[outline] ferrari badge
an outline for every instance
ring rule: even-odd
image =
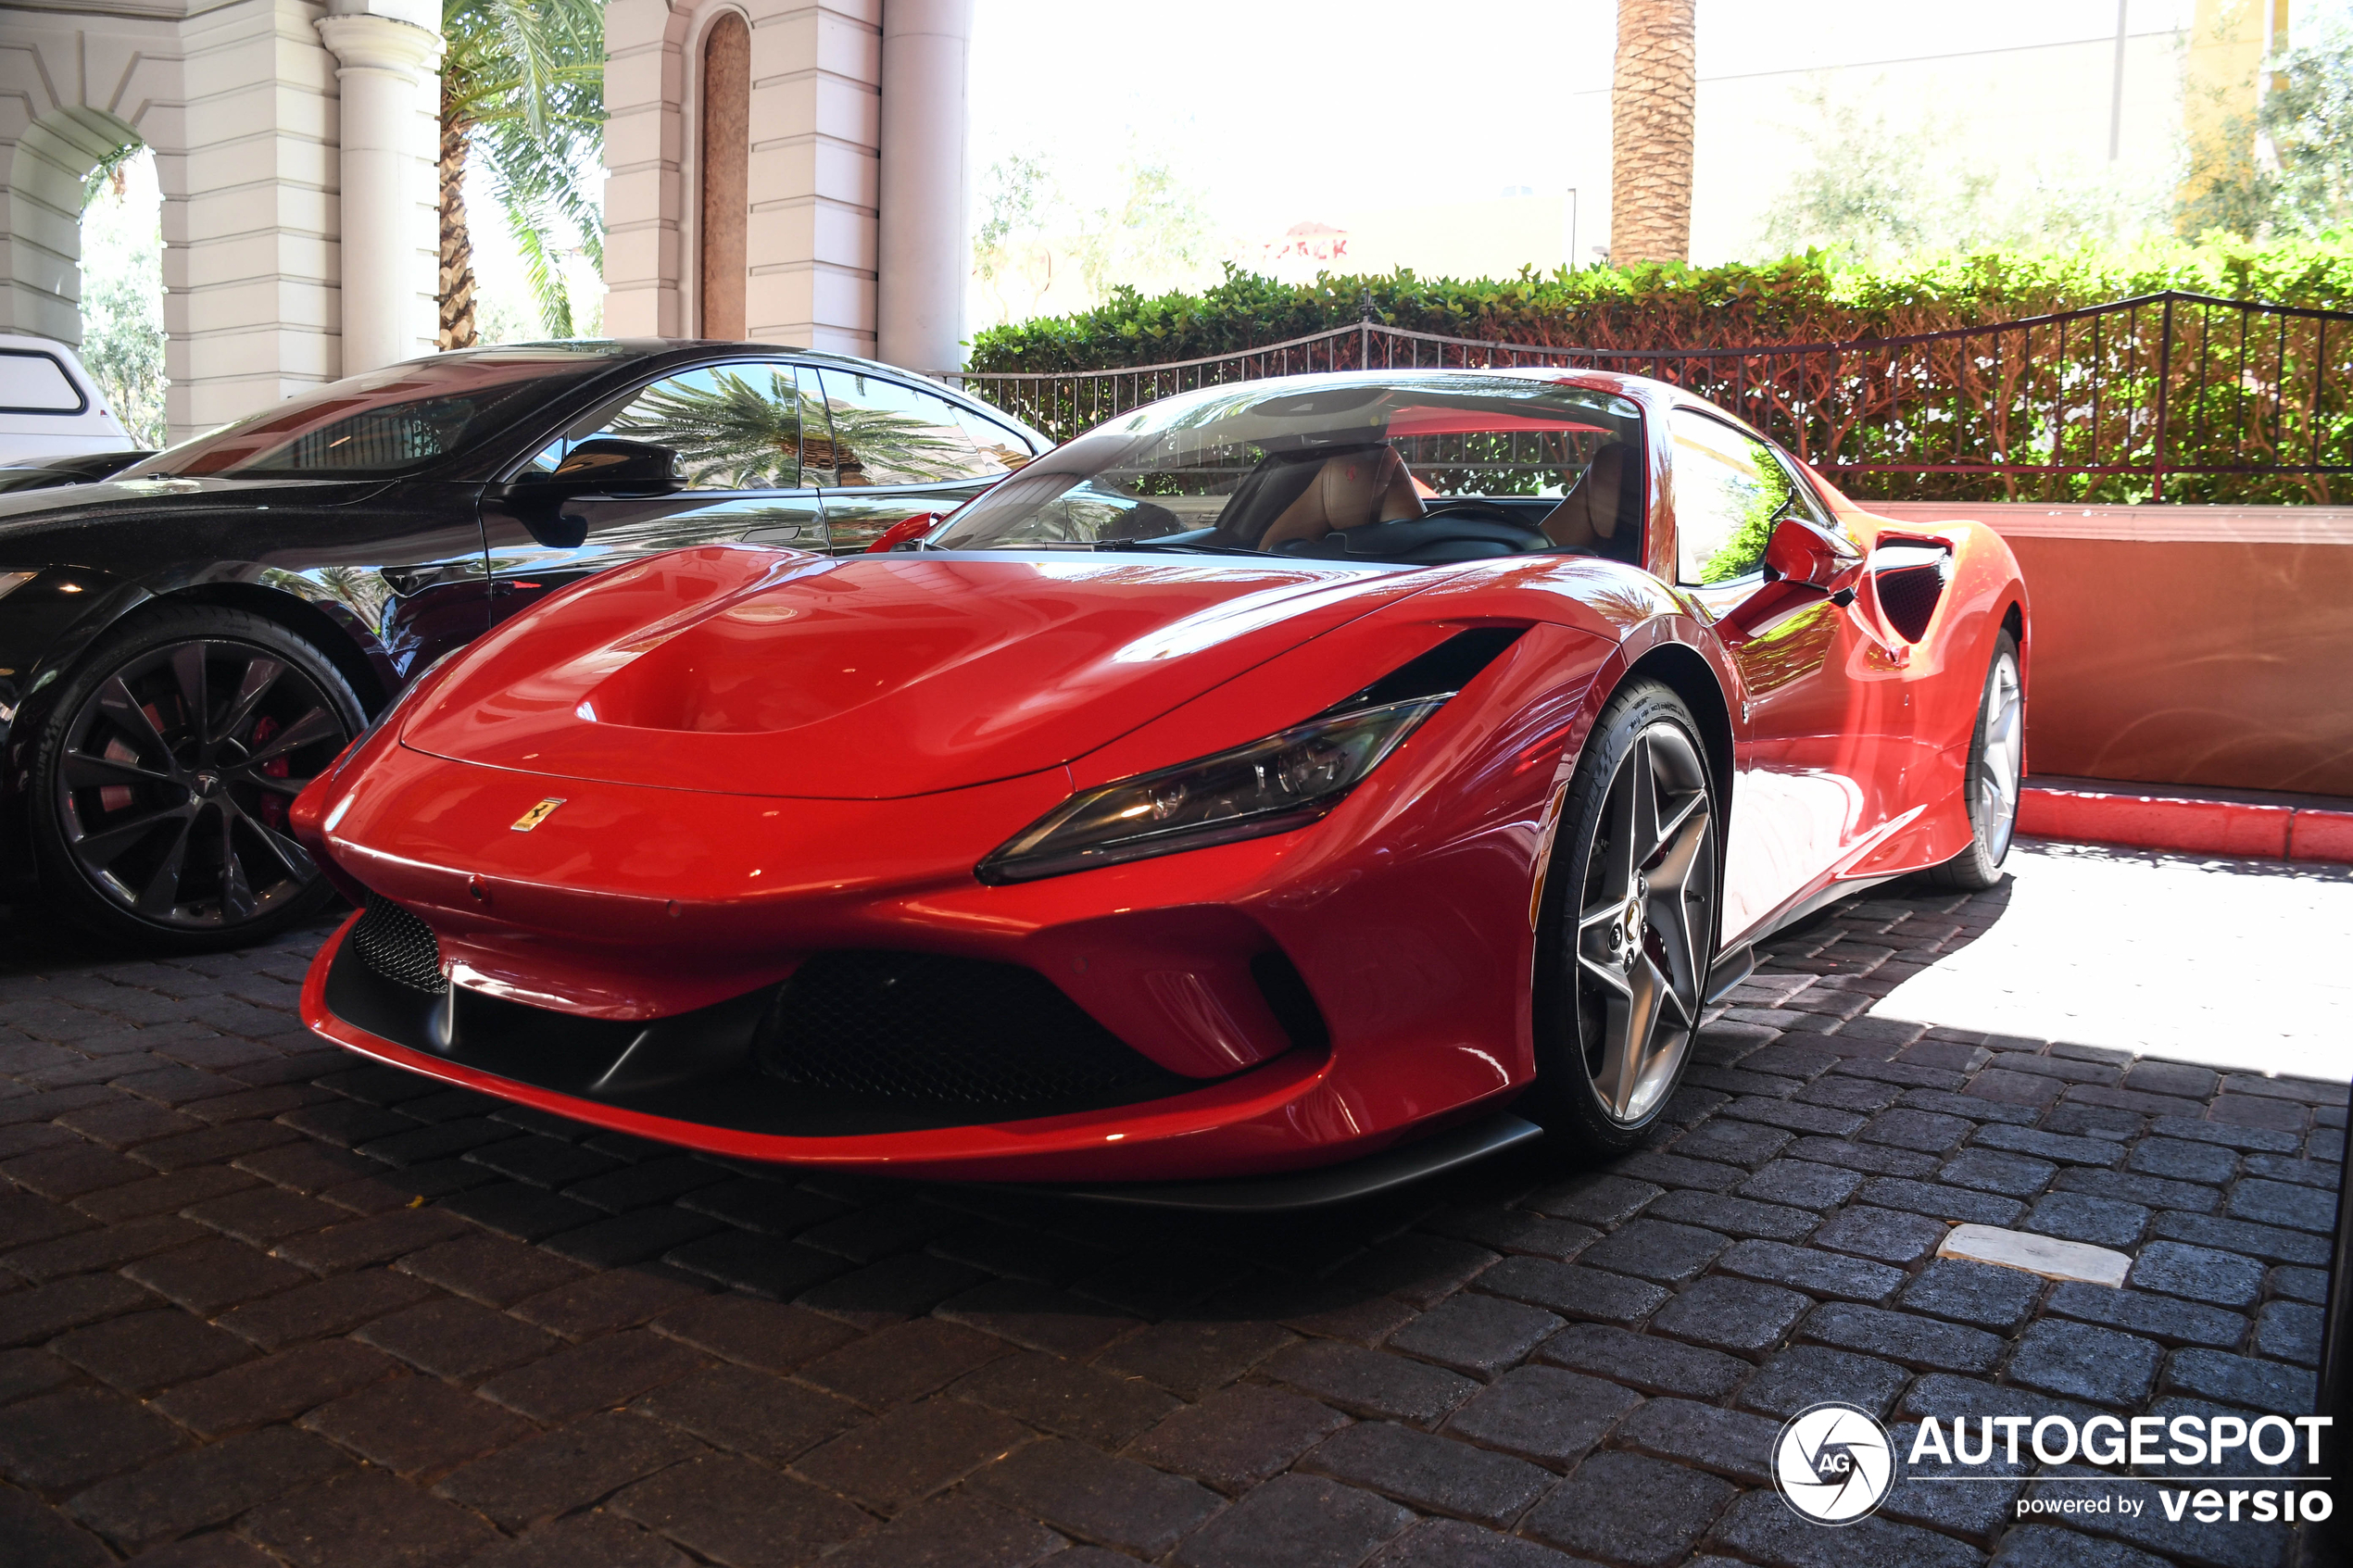
[[[530,833],[564,803],[564,797],[547,797],[537,802],[512,824],[512,832]]]

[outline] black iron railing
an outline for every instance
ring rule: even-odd
[[[946,377],[1061,439],[1160,397],[1221,383],[1313,371],[1421,368],[1555,368],[1634,373],[1675,383],[1742,415],[1856,496],[1877,499],[2141,502],[2327,503],[2353,486],[2353,314],[2168,292],[2084,309],[1922,334],[1834,343],[1654,350],[1556,346],[1441,336],[1366,321],[1300,338],[1194,360],[1091,370],[967,372]]]

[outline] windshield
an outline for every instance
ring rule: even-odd
[[[125,471],[123,478],[256,476],[379,479],[408,474],[459,450],[610,366],[620,345],[585,345],[451,354],[392,366],[334,383],[165,451]]]
[[[1630,399],[1541,378],[1484,371],[1428,371],[1301,377],[1212,389],[1151,405],[1072,441],[975,500],[925,542],[930,548],[1238,552],[1420,564],[1544,551],[1641,559],[1644,466],[1641,412]]]

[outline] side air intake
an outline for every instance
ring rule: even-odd
[[[1925,636],[1951,574],[1952,556],[1949,547],[1939,544],[1902,542],[1881,545],[1871,552],[1867,564],[1882,612],[1891,628],[1907,642],[1917,644]]]

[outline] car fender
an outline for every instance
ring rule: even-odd
[[[82,569],[62,569],[85,594],[85,608],[64,625],[35,626],[19,642],[0,630],[0,666],[21,673],[0,679],[0,746],[6,759],[5,774],[0,774],[0,810],[6,814],[9,840],[19,840],[34,744],[54,713],[57,695],[91,646],[136,611],[148,605],[229,586],[240,589],[235,605],[276,620],[316,643],[318,621],[322,617],[344,646],[321,648],[350,679],[355,662],[373,676],[381,692],[396,691],[400,683],[389,655],[352,605],[304,575],[254,562],[180,563],[132,580]]]

